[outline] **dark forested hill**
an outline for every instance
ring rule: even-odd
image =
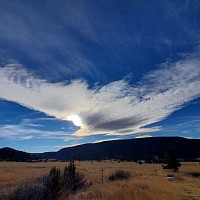
[[[36,156],[29,153],[28,153],[21,151],[16,150],[11,148],[6,147],[4,148],[0,148],[0,160],[13,161],[30,161],[36,159],[38,158]]]
[[[73,147],[65,148],[62,149],[57,152],[49,152],[38,154],[37,155],[42,157],[49,158],[61,159],[72,160],[93,160],[110,159],[133,160],[138,160],[142,159],[146,160],[150,159],[154,155],[159,156],[160,159],[163,159],[165,154],[167,150],[171,150],[176,154],[177,158],[182,158],[190,160],[200,157],[200,139],[189,139],[178,137],[153,137],[151,138],[145,138],[124,140],[108,141],[103,142],[99,143],[89,144],[85,144]]]

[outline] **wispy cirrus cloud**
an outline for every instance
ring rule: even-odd
[[[0,10],[0,63],[7,63],[11,59],[15,59],[28,65],[37,74],[46,79],[53,81],[62,80],[66,78],[89,77],[96,81],[105,81],[109,80],[109,75],[101,72],[115,70],[119,73],[128,73],[132,71],[137,72],[134,68],[128,67],[142,63],[144,68],[149,61],[150,64],[155,57],[160,57],[159,61],[175,53],[174,49],[183,49],[183,52],[195,46],[199,39],[200,32],[199,25],[199,3],[195,1],[175,2],[161,1],[157,2],[158,6],[155,7],[150,1],[145,4],[141,1],[135,2],[131,2],[99,1],[95,2],[91,0],[83,1],[43,1],[37,2],[33,1],[27,2],[21,0],[17,1],[1,1]],[[148,15],[145,14],[148,6]],[[136,53],[132,57],[132,52]]]
[[[12,140],[25,140],[46,138],[47,139],[58,139],[65,140],[66,138],[69,140],[76,139],[64,131],[48,131],[25,127],[24,127],[20,125],[2,125],[4,126],[0,126],[0,132],[1,130],[0,138],[4,138]]]
[[[30,123],[29,122],[33,120],[29,119],[26,119],[21,122],[22,123],[16,124],[12,124],[0,125],[0,138],[3,138],[11,140],[22,140],[41,139],[57,139],[70,141],[76,138],[72,136],[69,131],[55,130],[50,130],[52,131],[46,130],[42,130],[41,127],[43,128],[43,125]]]
[[[182,137],[193,138],[199,138],[200,130],[200,116],[195,116],[195,115],[193,116],[189,116],[179,117],[176,122],[176,123],[170,125],[166,125],[165,128],[165,130],[161,130],[161,132],[159,133],[163,134],[171,136],[171,135],[178,134],[182,136]]]
[[[77,136],[83,136],[100,134],[115,135],[127,135],[137,133],[146,133],[159,131],[162,127],[156,127],[146,128],[145,126],[158,122],[166,118],[175,111],[181,108],[188,102],[200,96],[200,53],[198,51],[189,55],[176,62],[167,62],[162,64],[159,69],[151,72],[144,76],[140,82],[136,84],[132,84],[124,79],[91,89],[85,80],[73,80],[63,83],[52,83],[35,77],[26,71],[22,65],[15,63],[4,66],[0,70],[0,98],[18,103],[22,105],[41,112],[59,119],[75,114],[81,117],[83,125],[79,130],[74,133]]]
[[[14,2],[10,3],[2,0],[0,8],[0,63],[7,63],[12,59],[20,60],[26,63],[33,63],[32,71],[50,80],[63,79],[66,75],[69,77],[80,77],[86,75],[90,77],[96,76],[97,77],[102,77],[102,73],[97,69],[91,60],[84,55],[83,51],[85,44],[80,40],[79,35],[87,38],[92,34],[92,29],[85,16],[85,14],[78,5],[82,2],[76,3],[65,1],[61,4],[56,2],[48,2],[48,4],[40,2],[39,4],[33,2],[29,3],[25,3],[22,1]],[[57,12],[57,17],[54,16],[55,9]],[[81,30],[87,30],[83,34]],[[57,66],[55,71],[54,66]]]

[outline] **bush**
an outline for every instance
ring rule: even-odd
[[[62,187],[62,180],[61,173],[60,169],[59,169],[55,167],[53,167],[50,171],[49,175],[44,179],[46,179],[45,181],[45,185],[48,189],[50,191],[47,197],[48,200],[53,200],[57,199],[58,194]]]
[[[112,173],[109,177],[109,180],[112,181],[116,180],[115,174],[114,176]]]
[[[49,191],[47,187],[45,187],[44,183],[39,180],[37,180],[32,182],[26,183],[22,183],[17,186],[11,194],[11,195],[5,198],[5,200],[40,200],[44,200],[48,199],[47,196],[48,196],[50,191]]]
[[[117,171],[113,174],[109,176],[109,179],[110,181],[119,180],[129,179],[131,176],[130,172],[122,170],[119,170]]]
[[[61,174],[60,169],[58,169],[55,167],[53,167],[50,171],[49,175],[46,178],[45,185],[46,183],[47,188],[49,188],[52,192],[57,193],[58,193],[61,188],[62,181],[61,180]]]
[[[117,170],[119,171],[116,171],[115,175],[116,179],[121,179],[119,180],[124,179],[128,179],[132,176],[131,175],[128,171],[121,170]]]
[[[180,169],[178,168],[181,167],[181,163],[177,161],[176,157],[173,151],[169,150],[167,150],[165,154],[165,163],[168,165],[162,165],[162,166],[164,170],[166,169],[170,169],[174,171],[175,172],[176,172]]]
[[[63,195],[67,197],[71,193],[76,191],[80,189],[84,186],[85,186],[85,181],[84,176],[78,173],[75,166],[74,162],[70,162],[68,166],[64,169],[64,172],[61,176],[61,171],[55,167],[53,167],[48,175],[35,180],[30,182],[22,183],[15,187],[9,196],[3,197],[5,196],[0,195],[0,200],[55,200],[59,197]]]
[[[73,161],[70,161],[69,165],[64,169],[63,182],[64,180],[64,186],[67,190],[72,191],[76,191],[84,187],[85,185],[85,180],[83,175],[77,172],[76,167]]]
[[[60,170],[54,167],[54,168],[51,169],[49,175],[43,177],[30,182],[22,183],[16,186],[9,196],[6,197],[5,200],[56,200],[59,192],[61,188],[61,179]]]
[[[193,172],[190,174],[194,177],[200,177],[200,172]]]

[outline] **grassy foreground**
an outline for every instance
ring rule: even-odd
[[[84,174],[89,186],[87,188],[76,193],[67,198],[71,200],[86,200],[90,199],[97,200],[127,200],[131,199],[140,200],[187,200],[191,199],[195,200],[200,199],[200,178],[192,176],[191,173],[196,172],[200,172],[200,163],[183,163],[178,173],[174,173],[171,171],[164,171],[160,164],[144,164],[140,165],[132,162],[126,162],[104,161],[100,162],[94,161],[75,161],[78,171]],[[0,162],[0,192],[5,194],[10,192],[13,186],[17,185],[18,183],[28,181],[41,176],[48,174],[51,168],[55,166],[63,170],[68,163],[60,162],[34,163],[6,162]],[[130,172],[131,176],[130,180],[125,180],[109,181],[108,179],[109,175],[120,169],[125,170]],[[174,174],[174,178],[165,178],[169,176]],[[102,169],[103,171],[103,184],[102,181]],[[62,200],[66,199],[64,196]]]

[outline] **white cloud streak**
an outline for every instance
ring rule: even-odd
[[[200,54],[197,52],[186,56],[182,60],[171,63],[167,62],[161,65],[159,69],[151,72],[145,76],[138,84],[132,85],[126,80],[115,81],[101,87],[90,89],[85,80],[74,80],[64,83],[50,83],[44,80],[35,77],[23,69],[22,65],[16,63],[7,65],[0,69],[0,98],[20,104],[24,106],[44,113],[59,119],[75,114],[80,116],[84,125],[79,130],[74,133],[77,136],[83,136],[99,134],[116,135],[127,135],[137,133],[145,133],[159,131],[162,127],[157,127],[145,128],[145,126],[158,122],[168,117],[170,114],[179,109],[186,103],[200,96]]]
[[[25,122],[23,120],[22,123],[14,125],[13,124],[9,125],[0,125],[0,138],[3,138],[11,140],[26,140],[46,138],[47,139],[54,139],[67,140],[69,141],[74,139],[76,138],[67,132],[56,130],[56,131],[54,130],[50,131],[37,129],[42,126],[40,125],[23,123]]]
[[[153,137],[150,135],[141,135],[139,136],[134,137],[136,138],[144,138]]]
[[[107,139],[97,140],[91,143],[99,143],[107,141],[114,141],[119,140],[123,140],[123,138],[118,138],[114,137],[116,138],[111,138]]]
[[[3,125],[5,126],[0,126],[0,132],[1,130],[0,138],[4,138],[12,140],[25,140],[46,138],[47,139],[60,139],[64,140],[67,138],[68,138],[68,140],[76,139],[72,137],[67,133],[60,131],[48,131],[22,127],[21,125]]]

